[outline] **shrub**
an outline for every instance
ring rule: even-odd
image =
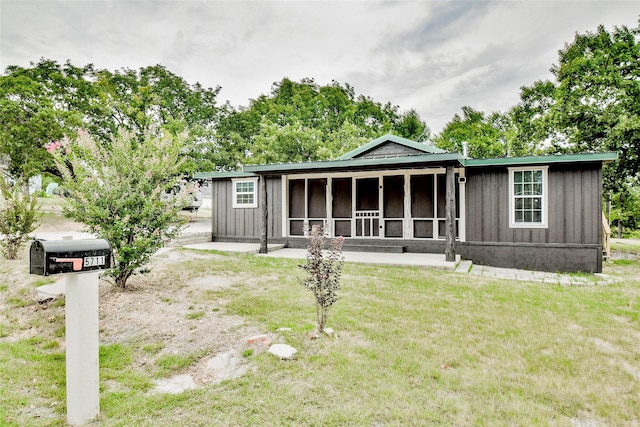
[[[28,186],[23,183],[18,182],[11,186],[4,179],[0,179],[0,235],[4,236],[0,240],[0,253],[7,259],[11,260],[16,259],[21,248],[26,242],[30,238],[29,234],[35,230],[39,223],[39,208],[36,196],[28,193]]]
[[[322,253],[326,241],[325,232],[322,227],[314,225],[311,229],[307,238],[309,242],[307,249],[306,264],[299,267],[306,271],[307,275],[306,279],[299,279],[303,286],[313,293],[316,303],[316,310],[317,326],[318,332],[323,332],[326,325],[328,310],[338,299],[337,293],[340,288],[340,280],[344,257],[342,253],[342,245],[345,239],[341,236],[332,240],[326,256]]]
[[[82,131],[76,141],[66,140],[55,145],[51,151],[64,178],[64,186],[68,199],[65,215],[86,225],[88,231],[109,241],[114,251],[115,267],[107,273],[119,288],[125,289],[127,281],[133,274],[140,272],[153,254],[181,231],[186,220],[180,218],[179,213],[186,204],[188,188],[170,201],[163,200],[162,195],[176,184],[181,163],[183,144],[181,139],[145,137],[141,139],[129,133],[121,132],[107,144],[101,144]]]

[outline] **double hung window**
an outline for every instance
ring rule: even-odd
[[[545,228],[547,225],[547,196],[548,190],[547,167],[534,167],[530,168],[509,168],[510,214],[510,226],[513,228]]]
[[[249,179],[239,179],[233,180],[233,208],[257,208],[257,178],[251,178]]]

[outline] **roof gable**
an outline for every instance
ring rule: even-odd
[[[417,142],[390,134],[387,134],[341,156],[337,160],[348,160],[362,158],[375,158],[398,157],[415,155],[434,154],[446,153],[446,151],[427,144]]]

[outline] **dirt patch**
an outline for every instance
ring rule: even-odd
[[[140,287],[124,292],[116,290],[108,285],[104,287],[100,297],[100,316],[101,344],[126,343],[143,351],[136,352],[134,364],[140,367],[164,355],[199,355],[203,357],[233,350],[240,351],[246,347],[246,338],[260,332],[256,329],[245,325],[242,318],[225,314],[220,301],[202,299],[200,294],[192,290],[219,289],[230,286],[234,282],[228,277],[205,276],[194,279],[182,286],[170,285],[164,286],[160,283]],[[144,280],[148,283],[153,283],[153,268]]]
[[[210,293],[205,291],[220,291],[231,287],[238,281],[238,277],[218,275],[205,275],[188,278],[191,274],[177,275],[178,279],[166,282],[164,278],[167,270],[178,271],[186,260],[203,259],[214,261],[220,255],[173,249],[151,259],[151,272],[132,280],[132,289],[125,292],[114,289],[111,285],[103,284],[100,297],[100,334],[101,344],[126,344],[136,349],[132,362],[134,367],[153,366],[167,356],[190,357],[194,362],[177,376],[160,380],[157,390],[188,389],[192,386],[184,386],[184,380],[188,379],[198,386],[237,377],[245,373],[249,368],[241,355],[248,347],[247,338],[262,332],[255,327],[247,324],[242,318],[225,313],[225,300],[221,299],[216,292]]]
[[[180,374],[192,377],[197,385],[220,381],[241,375],[250,368],[242,354],[248,347],[247,338],[265,332],[245,323],[241,317],[230,315],[225,312],[225,301],[219,297],[219,292],[233,286],[243,279],[232,275],[214,275],[196,272],[184,267],[186,261],[201,260],[214,262],[222,255],[206,252],[185,251],[178,248],[166,248],[152,258],[149,272],[142,276],[134,276],[130,281],[131,289],[126,291],[118,290],[108,282],[101,280],[99,305],[101,345],[121,344],[134,349],[132,363],[133,367],[155,372],[159,361],[169,356],[185,357],[192,362]],[[64,351],[64,337],[60,335],[64,325],[65,305],[54,300],[39,304],[35,299],[35,289],[37,285],[65,279],[61,276],[49,278],[30,275],[28,269],[28,247],[24,247],[19,260],[14,261],[0,260],[0,283],[3,287],[3,296],[0,300],[0,322],[3,326],[0,342],[12,342],[40,335],[59,342],[59,350]],[[57,206],[49,206],[37,232],[83,231],[84,226],[64,218]],[[118,384],[105,381],[104,386],[110,390]]]

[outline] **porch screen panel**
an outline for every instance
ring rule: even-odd
[[[299,236],[303,236],[303,227],[304,223],[303,218],[305,218],[305,180],[289,180],[289,218],[298,218],[296,219],[290,219],[289,224],[289,229],[290,235]]]
[[[404,176],[385,176],[383,179],[383,200],[384,218],[404,218]],[[400,233],[401,238],[402,233]]]
[[[302,236],[304,233],[303,226],[304,228],[304,221],[302,220],[291,220],[290,223],[290,235],[297,236]]]
[[[385,237],[399,238],[403,237],[403,220],[386,220],[384,229]]]
[[[437,184],[437,218],[446,218],[446,175],[440,174],[436,176],[438,181]],[[457,182],[458,182],[459,174],[455,174],[455,198],[456,214],[456,218],[459,218],[460,211],[460,207],[459,194]]]
[[[369,210],[379,210],[379,182],[378,178],[366,178],[364,179],[357,179],[356,186],[357,195],[356,206],[356,210],[360,211]]]
[[[326,218],[326,179],[308,179],[308,218]]]
[[[446,218],[446,175],[440,173],[437,177],[437,218]]]
[[[335,227],[334,234],[337,236],[350,237],[351,235],[351,220],[336,220],[334,221]]]
[[[413,218],[433,218],[434,212],[434,196],[433,198],[434,179],[434,175],[416,175],[411,177],[410,183],[411,187],[411,213]]]
[[[433,238],[433,220],[414,220],[414,238]]]
[[[332,181],[332,193],[333,198],[332,207],[332,218],[352,218],[352,183],[351,178],[337,178]],[[336,234],[337,232],[337,221],[336,223]]]
[[[305,180],[289,180],[289,218],[305,218]]]

